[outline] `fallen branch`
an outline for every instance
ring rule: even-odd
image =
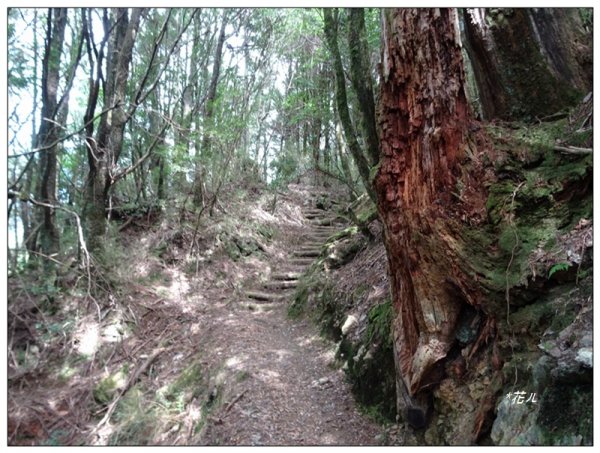
[[[166,349],[162,347],[154,351],[138,369],[137,369],[117,396],[109,405],[107,412],[103,418],[93,430],[92,434],[94,434],[109,421],[116,408],[118,403],[128,390],[132,387],[142,374],[162,352]]]
[[[559,151],[570,154],[585,155],[594,153],[592,148],[584,148],[572,146],[562,147],[564,146],[554,146],[554,150]]]
[[[225,410],[225,414],[227,414],[238,401],[247,393],[247,389],[246,389],[235,397],[227,406]]]

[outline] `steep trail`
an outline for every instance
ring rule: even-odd
[[[287,313],[299,277],[314,260],[327,238],[340,228],[332,212],[315,208],[314,201],[306,200],[303,210],[307,225],[296,246],[291,246],[286,259],[271,274],[267,282],[245,289],[246,299],[237,304],[231,304],[227,313],[221,313],[222,328],[213,330],[212,344],[219,345],[212,353],[214,358],[222,358],[223,368],[216,380],[224,389],[225,399],[208,418],[202,443],[208,445],[376,445],[381,428],[358,411],[342,370],[334,366],[335,345],[321,337],[316,326],[306,319],[291,319]]]

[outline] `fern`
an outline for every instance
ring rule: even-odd
[[[555,264],[551,267],[549,271],[548,278],[551,278],[553,274],[557,272],[558,271],[566,271],[570,267],[569,263],[563,262]]]

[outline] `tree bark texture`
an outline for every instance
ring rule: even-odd
[[[366,38],[366,31],[363,8],[351,8],[349,11],[348,34],[348,41],[350,56],[350,77],[359,102],[361,117],[361,123],[367,151],[371,165],[376,165],[379,160],[379,139],[377,134],[375,110],[375,106]]]
[[[573,105],[585,94],[592,89],[592,34],[585,29],[578,9],[554,8],[470,8],[463,11],[464,31],[464,43],[473,67],[483,113],[485,119],[499,118],[504,119],[532,119],[538,116],[546,116]]]
[[[130,20],[126,8],[115,8],[113,12],[114,26],[107,50],[107,71],[104,92],[104,109],[111,108],[101,118],[97,136],[95,141],[88,141],[88,159],[90,170],[88,179],[86,215],[85,215],[89,237],[88,246],[93,251],[97,250],[102,242],[102,238],[106,230],[106,205],[109,191],[113,181],[112,176],[121,152],[125,126],[129,118],[125,109],[125,103],[127,83],[133,48],[143,8],[133,8]],[[109,29],[112,24],[105,24],[105,28]]]
[[[49,205],[56,205],[57,166],[58,138],[60,129],[58,120],[59,108],[57,97],[60,74],[60,65],[67,19],[67,11],[64,7],[48,10],[46,39],[44,57],[42,67],[42,118],[37,139],[37,148],[46,148],[40,155],[39,161],[41,178],[39,184],[40,201]],[[54,208],[43,207],[40,231],[40,244],[42,252],[48,256],[59,252],[60,242],[60,237],[56,222],[56,213]]]
[[[460,245],[452,228],[452,222],[468,215],[456,195],[464,153],[469,114],[464,88],[464,78],[456,12],[451,9],[403,9],[385,12],[383,24],[382,74],[379,125],[382,151],[380,165],[375,181],[380,217],[384,225],[384,237],[388,258],[394,310],[393,324],[399,410],[405,409],[405,414],[413,426],[421,427],[426,417],[426,405],[420,392],[435,384],[439,377],[439,365],[452,345],[457,318],[463,304],[478,305],[478,291],[470,286],[469,280],[461,270],[457,249]],[[472,193],[463,192],[460,198],[481,216],[485,215],[485,197],[475,189]]]
[[[357,139],[354,127],[352,123],[347,101],[346,84],[343,66],[338,44],[337,32],[338,26],[337,21],[330,9],[325,8],[323,11],[324,15],[324,28],[327,44],[333,58],[333,64],[335,73],[336,87],[336,101],[338,112],[344,131],[345,138],[364,185],[371,199],[375,200],[375,195],[370,178],[370,168],[369,163]]]

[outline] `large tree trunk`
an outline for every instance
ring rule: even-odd
[[[473,8],[464,10],[465,47],[471,60],[477,84],[483,114],[486,119],[498,118],[507,119],[530,119],[555,113],[566,107],[570,107],[592,88],[592,41],[591,32],[585,29],[579,9],[553,8]]]
[[[383,23],[383,53],[379,124],[382,150],[380,168],[375,179],[379,213],[384,225],[384,238],[388,257],[395,318],[393,324],[395,357],[397,372],[398,409],[413,426],[420,427],[426,423],[427,399],[422,392],[439,379],[439,363],[446,355],[453,342],[454,329],[462,302],[475,303],[476,291],[468,288],[457,264],[452,233],[447,220],[462,213],[454,193],[463,153],[463,142],[469,118],[464,88],[464,78],[456,12],[450,9],[402,9],[385,13]]]
[[[102,115],[96,140],[88,140],[88,152],[89,172],[86,205],[86,220],[89,238],[88,245],[92,251],[98,250],[102,243],[102,239],[106,230],[106,208],[108,193],[112,183],[112,173],[121,153],[125,126],[129,118],[124,108],[125,103],[127,82],[134,43],[142,12],[142,8],[133,8],[130,21],[126,8],[114,8],[113,13],[114,26],[107,50],[108,63],[104,93],[104,109],[111,108],[108,112]],[[108,31],[112,25],[107,23],[105,27]]]

